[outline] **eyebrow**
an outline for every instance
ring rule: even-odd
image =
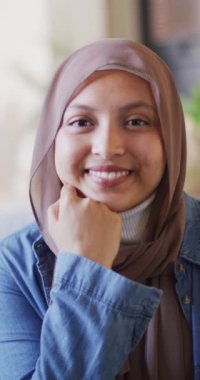
[[[128,111],[132,109],[143,108],[149,109],[156,113],[157,113],[156,107],[153,105],[141,100],[139,100],[137,101],[128,103],[121,107],[119,107],[121,111]],[[83,110],[96,112],[99,111],[95,108],[88,105],[83,104],[79,103],[75,103],[71,105],[69,105],[68,109],[74,109],[72,108],[79,109],[83,109]]]
[[[155,112],[157,112],[156,107],[153,105],[144,101],[140,100],[133,102],[131,102],[119,108],[125,111],[128,111],[133,108],[133,109],[136,108],[136,109],[139,108],[145,108],[150,109]]]

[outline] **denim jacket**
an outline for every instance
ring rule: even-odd
[[[54,256],[44,242],[36,225],[32,224],[3,240],[0,247],[0,380],[32,379],[37,380],[112,380],[120,370],[131,351],[144,334],[150,321],[158,307],[161,293],[158,289],[142,285],[128,279],[85,258],[64,252],[60,252],[56,260]],[[187,214],[185,234],[180,254],[175,264],[176,287],[178,297],[184,313],[192,328],[194,359],[194,380],[200,380],[200,299],[199,294],[200,280],[200,203],[185,194]]]

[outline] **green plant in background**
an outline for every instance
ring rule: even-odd
[[[190,116],[193,121],[195,126],[200,129],[200,82],[193,87],[193,89],[189,98],[182,98],[182,103],[184,111],[186,115]]]

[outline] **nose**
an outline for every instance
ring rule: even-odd
[[[124,142],[122,134],[115,125],[106,125],[105,127],[101,126],[93,141],[92,149],[92,153],[95,155],[99,155],[103,158],[105,159],[109,159],[113,157],[114,156],[119,156],[124,154],[125,150]]]

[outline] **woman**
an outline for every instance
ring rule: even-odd
[[[59,68],[51,84],[44,107],[37,135],[33,157],[30,187],[30,198],[37,224],[29,226],[1,242],[0,287],[0,374],[2,379],[93,379],[97,380],[126,379],[200,379],[200,302],[198,292],[200,283],[199,224],[199,202],[183,193],[186,153],[184,118],[179,98],[172,76],[163,61],[145,46],[121,39],[106,39],[89,45],[75,52]]]

